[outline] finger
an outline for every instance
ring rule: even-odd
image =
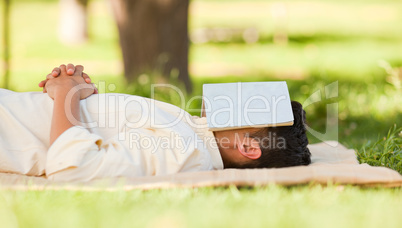
[[[67,74],[69,75],[73,75],[75,71],[75,68],[73,64],[69,63],[66,68]]]
[[[88,84],[91,83],[91,79],[90,78],[87,74],[83,72],[82,76],[84,79]]]
[[[44,87],[46,83],[48,80],[47,79],[42,81],[37,85],[40,87]]]
[[[54,79],[55,78],[52,74],[48,74],[46,77],[46,80]]]
[[[74,75],[77,76],[82,76],[83,75],[83,71],[84,67],[81,65],[76,65],[75,67],[75,71]]]
[[[63,64],[59,66],[60,70],[60,74],[66,74],[66,65]]]
[[[60,73],[60,68],[59,67],[55,67],[52,71],[51,75],[54,77],[57,77]]]

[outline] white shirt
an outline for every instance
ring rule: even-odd
[[[174,174],[172,173],[223,169],[223,163],[212,132],[207,130],[206,119],[192,116],[183,110],[173,105],[154,100],[131,95],[117,94],[107,94],[93,95],[80,102],[81,126],[72,127],[66,131],[49,147],[49,140],[52,114],[53,110],[53,101],[45,94],[38,92],[18,93],[7,90],[0,89],[0,172],[6,172],[38,176],[45,175],[50,179],[68,181],[80,180],[85,181],[106,177],[131,177]]]

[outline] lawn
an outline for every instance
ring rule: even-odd
[[[402,189],[362,189],[358,187],[330,185],[326,187],[312,185],[310,186],[286,188],[278,186],[271,186],[240,190],[235,187],[223,188],[179,189],[140,191],[142,190],[109,192],[61,191],[0,191],[0,216],[2,223],[2,227],[13,227],[16,223],[21,227],[39,227],[43,228],[62,227],[157,227],[165,228],[196,227],[322,227],[360,227],[371,228],[382,227],[393,228],[400,227],[402,207]]]
[[[192,97],[201,94],[202,83],[248,81],[287,80],[291,98],[305,104],[309,127],[325,135],[318,138],[309,133],[309,140],[313,143],[325,139],[337,140],[348,147],[357,149],[359,161],[374,165],[390,167],[402,173],[402,32],[402,2],[390,0],[340,0],[304,1],[290,0],[285,2],[258,0],[193,0],[190,6],[190,71],[195,90],[186,96],[187,101]],[[289,188],[272,186],[252,189],[220,188],[184,189],[120,192],[0,191],[0,221],[9,221],[12,226],[15,218],[22,227],[87,226],[91,227],[130,226],[149,227],[204,227],[213,223],[216,227],[228,226],[239,227],[247,226],[320,227],[324,226],[333,227],[397,227],[401,222],[401,189],[364,189],[348,186],[309,186]],[[132,93],[149,96],[149,84],[157,80],[148,75],[136,84],[127,86],[122,75],[122,66],[116,27],[107,4],[101,0],[90,1],[90,42],[79,46],[67,46],[59,42],[57,33],[58,13],[58,2],[53,0],[29,1],[12,1],[11,40],[11,79],[10,88],[17,91],[39,91],[36,85],[56,65],[70,62],[83,65],[101,91]],[[177,96],[160,92],[156,97],[178,105]],[[285,42],[272,42],[278,31],[285,31],[287,38]],[[259,39],[249,42],[243,38],[245,31],[253,31]],[[198,114],[199,110],[189,110],[200,106],[197,100],[187,108],[192,114]],[[206,31],[214,33],[208,40],[202,39]],[[318,102],[307,103],[315,99],[322,99]],[[328,93],[337,95],[327,99]],[[330,121],[326,122],[328,114]]]

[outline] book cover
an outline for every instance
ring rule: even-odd
[[[254,127],[283,126],[293,125],[293,115],[290,98],[287,85],[285,81],[275,81],[271,82],[249,82],[205,84],[203,84],[203,106],[202,115],[206,115],[209,129],[213,131],[226,130],[239,128]]]

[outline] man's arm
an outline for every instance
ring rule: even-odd
[[[69,121],[68,114],[72,114],[75,120],[80,121],[79,104],[80,100],[80,96],[78,92],[73,95],[71,99],[66,99],[67,95],[69,91],[68,87],[64,87],[57,90],[54,95],[54,103],[52,119],[50,135],[50,145],[52,145],[55,140],[63,133],[67,130],[75,125]]]
[[[60,135],[70,128],[76,125],[77,122],[80,122],[79,104],[81,99],[84,99],[94,93],[94,87],[86,84],[85,80],[81,76],[82,72],[82,68],[78,67],[77,68],[73,76],[68,76],[66,71],[66,67],[62,65],[60,68],[60,76],[56,78],[51,79],[47,82],[45,86],[49,96],[54,100],[54,104],[50,135],[50,144],[52,145]],[[75,89],[79,86],[83,87],[80,89]],[[72,124],[71,120],[75,120]]]

